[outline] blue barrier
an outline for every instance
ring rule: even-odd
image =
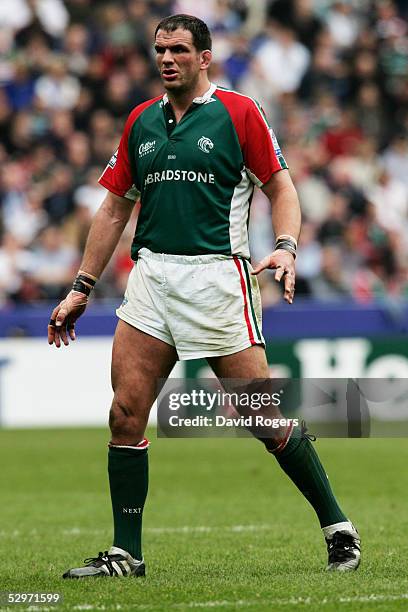
[[[291,306],[283,303],[273,307],[265,308],[263,315],[263,329],[266,339],[293,339],[300,338],[337,337],[401,336],[408,333],[408,301],[378,303],[370,305],[363,305],[350,302],[323,302],[299,299]],[[4,308],[0,310],[0,338],[21,336],[36,337],[46,337],[48,320],[54,304]],[[91,304],[85,315],[78,321],[77,330],[79,335],[90,336],[113,336],[117,321],[115,310],[119,302],[104,302]]]

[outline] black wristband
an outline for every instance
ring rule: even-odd
[[[75,279],[71,290],[77,291],[89,296],[97,281],[80,272]]]
[[[275,251],[276,250],[280,249],[285,250],[292,254],[295,260],[296,258],[296,243],[288,238],[281,238],[276,241],[275,247]]]
[[[77,278],[76,278],[73,284],[72,289],[72,290],[80,292],[86,295],[86,296],[90,296],[91,288],[89,287],[83,282]]]
[[[83,274],[78,274],[75,280],[79,280],[83,282],[92,286],[92,288],[95,286],[96,282],[95,280]]]

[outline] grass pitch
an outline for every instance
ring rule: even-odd
[[[0,591],[62,593],[64,602],[55,607],[39,606],[31,610],[131,610],[162,611],[198,609],[266,611],[285,610],[406,610],[408,606],[408,440],[321,440],[316,443],[341,503],[357,525],[363,538],[363,563],[358,573],[341,575],[324,573],[327,552],[313,511],[259,443],[246,439],[156,440],[153,431],[150,453],[150,493],[145,512],[144,552],[147,564],[147,579],[102,579],[91,581],[64,581],[59,577],[69,567],[80,565],[83,559],[109,547],[111,540],[111,515],[106,472],[106,444],[108,432],[100,430],[0,431],[0,542],[1,558]],[[1,610],[23,609],[17,606],[5,608]]]

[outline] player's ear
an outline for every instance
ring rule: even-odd
[[[206,50],[201,52],[201,58],[200,65],[201,63],[200,69],[204,70],[208,69],[211,63],[212,59],[212,53],[210,50]]]

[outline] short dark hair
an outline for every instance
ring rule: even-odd
[[[163,30],[167,32],[172,32],[180,28],[191,32],[194,46],[198,51],[211,50],[212,48],[212,38],[208,27],[205,22],[194,16],[183,14],[176,14],[165,18],[159,23],[155,31],[155,38],[158,31]]]

